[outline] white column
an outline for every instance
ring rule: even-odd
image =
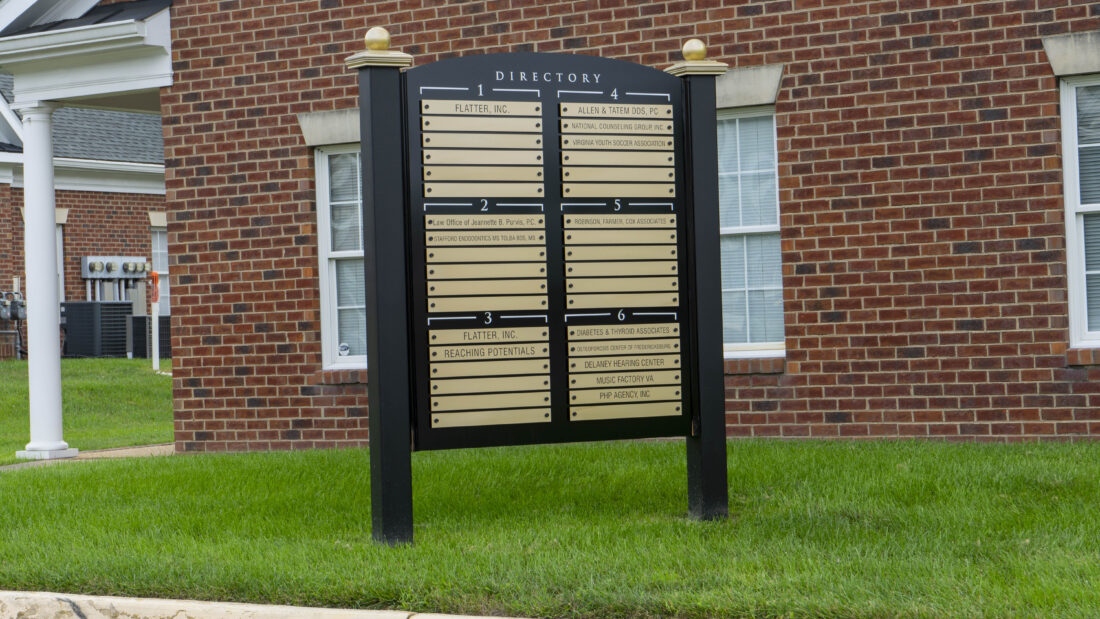
[[[73,457],[79,453],[63,440],[60,362],[60,311],[58,295],[54,181],[51,117],[56,105],[42,102],[18,107],[22,114],[24,151],[24,181],[25,255],[29,376],[30,440],[25,451],[16,452],[18,458],[41,459]]]

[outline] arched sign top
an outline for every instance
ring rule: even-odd
[[[680,80],[658,69],[622,60],[577,54],[559,53],[509,52],[450,58],[409,69],[405,72],[422,80],[429,76],[454,79],[456,87],[466,86],[473,80],[490,88],[544,88],[548,90],[589,90],[609,93],[624,84],[635,84],[640,80],[650,80],[667,90],[679,89]]]

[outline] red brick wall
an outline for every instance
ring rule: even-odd
[[[1093,2],[1061,0],[965,2],[954,0],[714,2],[410,2],[178,0],[172,5],[174,85],[163,93],[173,292],[177,448],[198,450],[287,448],[362,444],[366,437],[364,387],[324,383],[355,378],[321,374],[315,211],[311,153],[302,140],[295,114],[355,106],[355,77],[342,66],[369,25],[388,26],[396,48],[414,54],[417,65],[461,54],[508,51],[559,51],[603,55],[663,68],[677,60],[684,39],[704,37],[716,58],[738,67],[786,64],[776,106],[788,358],[727,363],[727,417],[732,436],[914,436],[980,440],[1100,436],[1100,358],[1067,350],[1065,251],[1057,84],[1042,50],[1040,36],[1100,29],[1100,8]]]

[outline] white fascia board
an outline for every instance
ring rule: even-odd
[[[9,143],[21,145],[23,136],[21,120],[15,113],[4,97],[0,96],[0,135]]]
[[[13,162],[0,159],[0,184],[12,185],[13,183],[16,164]],[[7,155],[12,153],[1,153]]]
[[[159,164],[153,164],[62,158],[55,158],[55,190],[62,190],[165,195],[164,166]],[[20,165],[14,171],[12,186],[23,187],[23,171]],[[20,164],[23,158],[18,154]]]
[[[6,66],[45,61],[67,56],[80,55],[136,46],[145,44],[146,34],[145,23],[134,20],[126,20],[66,29],[6,37],[0,40],[0,65]]]

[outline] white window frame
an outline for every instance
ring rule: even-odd
[[[366,355],[351,355],[342,357],[338,355],[338,319],[336,297],[336,260],[344,258],[364,258],[364,251],[333,251],[331,247],[331,229],[329,171],[329,156],[361,152],[358,143],[344,145],[319,147],[315,151],[315,157],[318,252],[318,269],[320,289],[322,361],[323,369],[361,369],[366,367]],[[360,176],[359,196],[360,200],[360,230],[362,225],[362,180]]]
[[[753,226],[725,227],[720,228],[720,236],[760,234],[765,233],[778,233],[782,230],[779,222],[778,143],[776,134],[775,109],[773,105],[718,109],[717,115],[718,121],[765,116],[772,117],[773,139],[775,160],[773,164],[776,174],[776,225]],[[785,357],[785,341],[750,343],[727,343],[723,341],[724,355],[727,359]]]
[[[1067,240],[1067,260],[1070,342],[1072,348],[1100,348],[1100,331],[1088,331],[1083,225],[1083,215],[1093,213],[1100,213],[1100,204],[1081,205],[1079,176],[1076,91],[1079,87],[1100,85],[1100,75],[1065,77],[1060,82],[1062,119],[1064,200],[1066,210]]]
[[[160,315],[171,315],[171,290],[168,284],[169,270],[168,272],[167,231],[166,227],[158,226],[150,226],[150,263],[154,268],[158,275],[158,299]],[[155,256],[157,252],[155,239],[158,234],[164,234],[164,252],[165,258],[163,270],[157,270]],[[151,296],[151,280],[148,285]]]

